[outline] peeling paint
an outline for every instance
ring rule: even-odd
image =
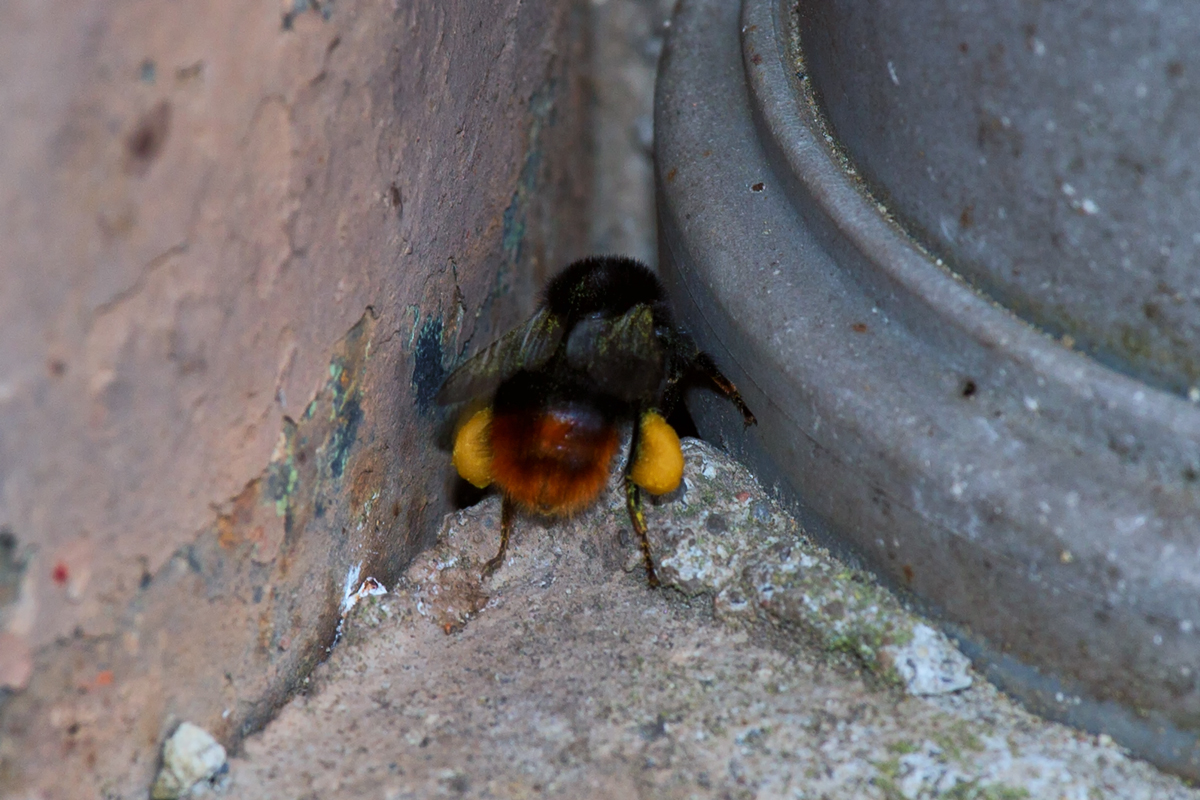
[[[526,155],[510,202],[503,214],[502,248],[510,264],[520,263],[527,227],[527,212],[531,197],[535,190],[542,163],[542,130],[550,121],[557,81],[551,79],[530,97],[529,107],[531,120],[527,141]]]
[[[331,435],[328,448],[329,456],[329,472],[331,477],[337,479],[342,477],[350,451],[356,440],[357,432],[363,417],[361,405],[358,397],[354,396],[348,399],[342,406],[338,418],[338,424],[334,429]]]
[[[409,337],[408,346],[410,349],[414,346],[418,332],[421,314],[421,310],[419,306],[415,304],[410,304],[407,309],[411,313],[413,318]]]
[[[295,492],[299,483],[299,474],[295,458],[296,454],[297,424],[289,418],[284,417],[282,428],[266,474],[267,495],[274,503],[277,516],[286,518],[291,498]]]
[[[337,644],[342,635],[347,618],[359,602],[369,597],[385,595],[388,591],[376,578],[368,576],[359,583],[362,568],[362,564],[358,563],[350,567],[344,583],[342,600],[339,606],[339,613],[340,617],[332,646]]]
[[[347,335],[340,352],[331,361],[326,392],[330,399],[329,419],[334,425],[322,450],[329,477],[336,479],[343,477],[350,452],[357,439],[358,430],[363,420],[361,399],[362,378],[369,357],[370,345],[376,321],[374,311],[369,308]]]
[[[440,318],[430,317],[426,321],[417,337],[413,358],[413,372],[411,382],[418,411],[423,414],[429,413],[434,405],[436,394],[446,375],[446,370],[443,364],[443,351],[442,347],[443,325]]]
[[[293,0],[291,9],[283,14],[281,25],[282,30],[291,31],[297,18],[306,12],[311,11],[320,16],[323,21],[329,21],[333,13],[334,0]]]

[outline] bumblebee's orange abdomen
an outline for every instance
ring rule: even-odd
[[[554,515],[570,515],[583,509],[596,499],[606,484],[612,459],[619,445],[617,428],[596,411],[586,407],[566,405],[552,408],[524,409],[494,414],[490,429],[493,479],[503,492],[525,508],[538,513]]]

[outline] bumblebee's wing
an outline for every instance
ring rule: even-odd
[[[573,368],[586,374],[601,391],[629,402],[640,401],[653,402],[660,391],[664,375],[664,350],[655,332],[652,308],[646,304],[638,304],[620,317],[592,317],[577,322],[572,328],[566,344],[566,361]]]
[[[523,325],[513,329],[462,364],[447,377],[436,395],[438,404],[447,405],[468,400],[491,392],[503,381],[521,369],[535,369],[545,364],[556,350],[563,336],[562,319],[543,307]]]

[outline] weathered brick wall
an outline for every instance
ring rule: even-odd
[[[233,746],[297,688],[331,643],[348,574],[390,581],[431,535],[447,504],[451,476],[434,434],[438,421],[431,393],[457,353],[525,314],[544,276],[581,252],[588,185],[585,9],[581,1],[523,3],[518,0],[194,2],[48,0],[0,7],[0,467],[0,796],[40,789],[54,796],[129,796],[146,791],[163,734],[186,717]]]

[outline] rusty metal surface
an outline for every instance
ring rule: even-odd
[[[586,35],[582,3],[463,2],[380,5],[354,2],[278,4],[124,2],[100,6],[65,1],[0,7],[0,226],[0,686],[0,795],[37,790],[63,796],[126,796],[146,791],[160,738],[183,717],[203,725],[233,747],[297,688],[331,641],[345,582],[353,569],[389,582],[429,538],[448,505],[449,472],[435,441],[434,390],[456,354],[527,313],[535,285],[580,252],[589,182],[586,141]]]

